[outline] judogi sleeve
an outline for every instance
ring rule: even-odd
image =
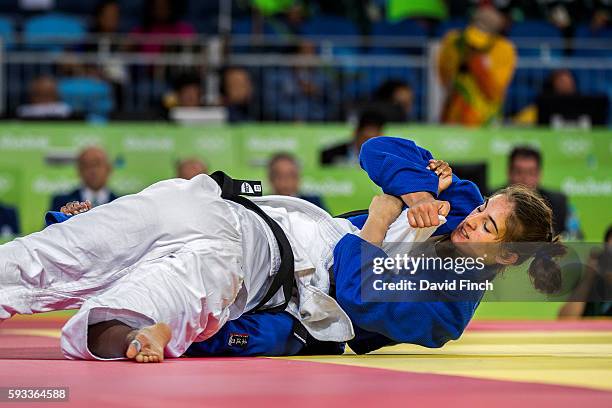
[[[405,139],[392,137],[376,137],[365,142],[362,146],[360,154],[360,165],[368,174],[371,179],[387,194],[398,196],[408,193],[426,191],[437,197],[438,185],[438,177],[436,173],[426,168],[433,157],[430,152],[416,145],[413,141]]]
[[[295,355],[303,348],[303,343],[293,335],[294,319],[291,315],[285,312],[258,312],[258,313],[242,315],[239,319],[229,321],[212,337],[204,341],[192,343],[186,354],[192,356],[286,356]]]
[[[360,154],[360,164],[370,177],[385,193],[397,196],[409,193],[426,191],[431,193],[435,198],[449,202],[452,207],[447,217],[447,222],[438,228],[433,235],[447,234],[456,228],[458,224],[478,206],[484,202],[483,197],[475,184],[468,180],[461,180],[453,173],[451,186],[438,195],[438,177],[436,173],[426,168],[433,156],[429,151],[417,145],[411,140],[393,137],[377,137],[364,142]],[[362,228],[367,216],[362,216],[359,220],[351,220],[358,228]]]
[[[450,340],[458,338],[471,319],[478,303],[466,301],[458,302],[365,302],[361,301],[361,268],[373,268],[374,257],[387,258],[385,252],[355,235],[347,233],[334,248],[334,274],[336,281],[336,299],[355,325],[367,331],[380,334],[396,342],[417,344],[427,347],[440,347]]]

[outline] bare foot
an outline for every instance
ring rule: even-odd
[[[145,363],[154,362],[152,363],[162,362],[164,358],[164,349],[171,339],[171,329],[166,323],[159,323],[132,332],[128,335],[129,345],[126,352],[126,357],[134,360],[139,363]]]

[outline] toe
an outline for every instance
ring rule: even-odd
[[[144,360],[144,356],[142,354],[138,354],[135,358],[135,359],[138,363],[142,363]]]

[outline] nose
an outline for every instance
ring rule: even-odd
[[[467,217],[465,223],[466,227],[472,230],[476,230],[477,228],[477,222],[476,217]]]

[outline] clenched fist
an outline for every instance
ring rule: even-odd
[[[408,213],[408,221],[411,226],[421,228],[433,226],[438,226],[440,223],[438,215],[447,216],[450,210],[450,203],[447,201],[443,201],[437,200],[431,197],[412,204],[409,208]]]

